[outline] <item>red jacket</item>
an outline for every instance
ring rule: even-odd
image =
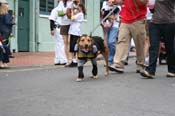
[[[124,23],[132,23],[138,20],[143,19],[146,17],[147,9],[147,5],[142,4],[144,3],[138,2],[133,2],[138,0],[124,0],[124,2],[122,6],[122,9],[120,14],[121,18],[121,22]]]

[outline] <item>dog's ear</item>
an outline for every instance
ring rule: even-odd
[[[93,37],[89,37],[91,38],[92,46],[95,42],[92,38]]]

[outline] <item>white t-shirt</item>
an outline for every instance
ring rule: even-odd
[[[61,22],[61,17],[58,17],[58,8],[59,10],[58,6],[52,10],[50,16],[49,15],[49,20],[51,20],[55,21],[55,24],[59,24],[60,26]]]
[[[74,16],[75,19],[71,22],[69,30],[69,34],[79,36],[81,36],[81,25],[84,20],[84,14],[81,12],[80,12],[75,15]]]
[[[58,5],[58,11],[63,11],[63,13],[67,13],[66,12],[68,8],[72,8],[73,7],[73,3],[72,0],[68,0],[67,2],[67,6],[65,8],[63,1],[61,0]],[[61,24],[59,25],[70,25],[71,21],[67,16],[66,14],[65,16],[61,17]],[[58,13],[57,12],[57,14],[58,14]]]
[[[107,1],[104,1],[101,9],[102,10],[108,11],[106,10],[110,10],[114,7],[108,5]]]

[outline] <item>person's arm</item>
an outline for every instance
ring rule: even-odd
[[[83,13],[79,13],[77,14],[72,16],[71,19],[71,20],[76,22],[80,22],[80,23],[84,21],[84,17]]]
[[[54,31],[56,27],[55,22],[56,21],[50,20],[50,26],[51,36],[52,34],[53,36],[52,31]]]
[[[49,19],[50,21],[50,32],[52,36],[55,34],[55,27],[56,29],[55,21],[57,17],[57,15],[56,17],[57,13],[55,9],[54,8],[51,12]]]
[[[11,26],[13,25],[12,18],[9,14],[6,14],[5,17],[5,24]]]
[[[149,0],[137,0],[135,1],[140,2],[145,5],[148,4]]]
[[[53,36],[55,33],[55,27],[56,29],[55,21],[51,20],[50,21],[50,27],[51,35]]]
[[[118,5],[122,4],[124,0],[114,0],[114,5]]]

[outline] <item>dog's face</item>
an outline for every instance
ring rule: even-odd
[[[92,41],[92,40],[89,36],[85,35],[83,36],[81,36],[78,41],[78,45],[81,50],[82,51],[86,53],[90,51],[92,47],[93,42]]]

